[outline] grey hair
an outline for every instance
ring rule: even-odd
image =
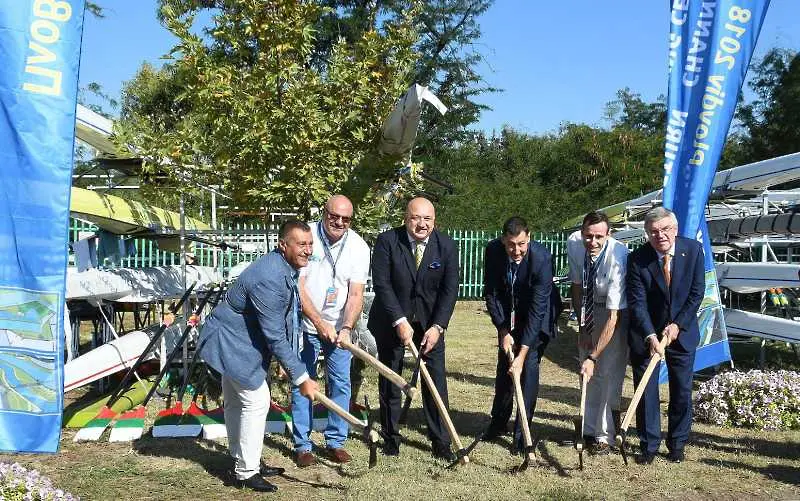
[[[677,227],[678,223],[677,218],[673,212],[667,209],[662,206],[658,206],[648,211],[645,216],[644,220],[644,224],[645,228],[648,228],[655,222],[668,217],[672,219],[673,222]]]

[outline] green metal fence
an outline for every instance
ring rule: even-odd
[[[233,224],[220,231],[221,236],[228,241],[236,242],[240,249],[221,251],[209,245],[196,243],[194,249],[197,265],[214,266],[225,272],[240,262],[251,261],[268,252],[277,245],[277,226],[273,225],[265,226],[261,224]],[[458,247],[460,272],[459,299],[480,299],[483,293],[484,267],[484,251],[487,243],[499,235],[499,231],[467,230],[444,230],[447,234],[453,238]],[[160,250],[157,243],[151,239],[135,238],[136,255],[122,259],[121,266],[132,268],[180,264],[180,254]],[[567,265],[566,244],[567,232],[535,232],[531,237],[545,246],[553,254],[556,276],[566,276]],[[78,241],[80,232],[94,232],[99,228],[89,223],[71,218],[70,231],[70,242]],[[568,293],[562,284],[562,296]]]

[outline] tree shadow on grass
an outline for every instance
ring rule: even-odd
[[[484,386],[493,388],[495,383],[495,376],[483,376],[465,373],[457,371],[448,370],[446,373],[447,380],[456,380],[476,385]]]
[[[760,438],[744,437],[725,437],[712,434],[693,431],[690,438],[690,444],[712,450],[734,454],[752,454],[760,456],[781,459],[796,460],[800,459],[800,443],[764,440]]]
[[[133,448],[142,456],[168,457],[190,461],[199,464],[206,472],[222,481],[224,485],[231,486],[233,462],[226,447],[214,441],[198,438],[154,439],[149,436],[133,442]],[[290,482],[317,488],[341,490],[343,486],[333,483],[327,483],[315,482],[296,477],[287,472],[279,476]],[[287,449],[285,445],[281,446],[279,441],[266,436],[265,445],[277,449]]]
[[[157,439],[150,436],[146,436],[133,442],[132,447],[139,454],[145,456],[168,457],[190,461],[198,464],[208,473],[226,483],[230,481],[229,473],[232,467],[232,460],[228,453],[227,448],[216,442],[202,439],[190,438]]]
[[[699,460],[709,466],[729,468],[733,471],[748,470],[760,474],[769,479],[779,482],[795,486],[800,486],[800,474],[798,474],[798,469],[788,465],[774,464],[770,464],[765,467],[757,467],[740,462],[730,461],[722,461],[706,458]]]

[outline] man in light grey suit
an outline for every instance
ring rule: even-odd
[[[259,259],[243,271],[227,292],[225,299],[212,311],[201,332],[199,342],[205,362],[221,373],[224,399],[224,412],[230,452],[235,461],[234,474],[237,485],[262,492],[273,492],[278,489],[261,476],[283,472],[277,468],[260,468],[263,439],[270,400],[269,386],[266,380],[271,357],[275,355],[303,396],[310,397],[318,390],[318,384],[307,374],[304,364],[299,358],[301,325],[300,318],[301,312],[297,282],[299,269],[307,265],[312,249],[313,238],[308,224],[292,219],[280,227],[278,248]]]

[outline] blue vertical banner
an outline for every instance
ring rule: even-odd
[[[672,0],[671,7],[669,46],[669,83],[663,193],[664,206],[674,211],[678,219],[680,236],[702,240],[705,249],[706,291],[698,317],[701,335],[695,362],[695,371],[730,359],[730,355],[713,258],[707,233],[704,210],[725,142],[739,94],[770,0]]]
[[[63,403],[64,296],[67,259],[69,200],[71,182],[78,73],[83,22],[84,0],[0,0],[0,161],[0,450],[26,452],[57,452],[59,443]]]

